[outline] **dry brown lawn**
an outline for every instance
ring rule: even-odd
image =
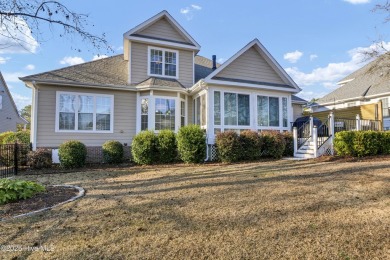
[[[84,187],[87,192],[84,198],[37,215],[0,223],[0,244],[3,250],[0,254],[2,258],[27,259],[327,259],[390,259],[390,160],[373,160],[357,162],[282,161],[228,165],[205,165],[195,166],[179,165],[97,170],[86,172],[22,176],[24,179],[35,180],[45,184],[72,184]],[[25,250],[27,246],[46,246],[53,251],[49,252]],[[23,247],[21,252],[5,252],[8,245]]]

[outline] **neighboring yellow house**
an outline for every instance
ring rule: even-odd
[[[310,114],[321,119],[325,119],[330,112],[334,112],[336,118],[354,119],[358,114],[361,119],[374,120],[379,120],[384,130],[390,130],[390,112],[389,108],[390,88],[390,54],[388,53],[379,57],[375,60],[341,80],[338,84],[339,88],[319,99],[316,104],[311,106]]]
[[[143,130],[153,130],[170,129],[176,132],[182,126],[194,123],[206,130],[208,144],[213,145],[215,133],[227,130],[239,131],[249,129],[258,131],[267,130],[290,131],[290,124],[296,115],[301,113],[301,106],[296,106],[297,112],[292,104],[301,104],[305,101],[293,96],[301,90],[259,41],[254,39],[221,65],[217,64],[215,55],[211,60],[198,55],[201,47],[167,11],[163,11],[123,34],[124,46],[124,54],[21,78],[33,92],[31,135],[34,150],[38,147],[56,148],[63,142],[70,139],[78,139],[90,147],[99,147],[107,140],[117,140],[125,144],[130,144],[134,135]]]

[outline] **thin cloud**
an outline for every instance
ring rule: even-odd
[[[344,0],[342,1],[347,2],[351,4],[366,4],[371,2],[371,0]]]
[[[318,55],[314,54],[311,54],[309,58],[310,58],[310,61],[312,61],[318,58]]]
[[[27,74],[20,72],[5,73],[7,72],[3,73],[2,73],[4,78],[7,83],[10,82],[15,82],[20,83],[19,77],[23,77]]]
[[[76,65],[82,63],[84,63],[85,62],[83,58],[75,56],[76,57],[72,57],[68,56],[66,57],[64,57],[60,62],[60,64],[67,65]]]
[[[28,64],[25,68],[26,70],[30,70],[30,71],[35,69],[35,65],[32,64]]]
[[[27,96],[24,96],[17,93],[11,91],[11,94],[16,105],[18,109],[19,110],[20,110],[26,106],[31,104],[32,102],[31,97]]]
[[[295,63],[303,56],[303,52],[301,52],[297,50],[293,52],[291,52],[284,54],[283,58],[289,62],[291,63]]]
[[[10,61],[10,57],[1,57],[0,55],[0,64],[5,64],[9,59]]]
[[[185,16],[187,20],[192,20],[196,11],[200,11],[202,8],[201,6],[193,4],[190,4],[192,5],[180,9],[180,13],[184,15]]]
[[[15,17],[12,22],[7,20],[2,21],[2,25],[0,27],[0,54],[7,53],[35,53],[39,45],[38,43],[32,35],[29,27],[25,21],[21,18]]]

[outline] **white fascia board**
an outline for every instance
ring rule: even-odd
[[[139,31],[154,23],[156,21],[160,19],[165,16],[169,22],[177,28],[179,33],[185,38],[187,38],[191,43],[195,45],[195,49],[199,50],[201,47],[195,40],[169,13],[165,10],[163,10],[163,11],[148,19],[142,23],[130,30],[123,34],[124,38],[129,38],[130,35]]]
[[[293,89],[290,90],[283,87],[272,86],[262,85],[247,83],[232,82],[228,81],[216,80],[211,79],[209,80],[205,79],[205,82],[211,84],[221,85],[234,86],[244,87],[251,88],[260,89],[273,90],[286,92],[291,93],[297,93],[301,90]]]
[[[161,40],[153,39],[146,38],[134,36],[126,36],[126,39],[136,42],[146,43],[150,44],[154,44],[167,46],[180,48],[183,49],[194,50],[198,51],[200,50],[198,47],[185,44],[177,43],[174,42]]]

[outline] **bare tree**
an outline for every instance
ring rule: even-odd
[[[53,34],[56,27],[60,27],[60,32],[55,33],[57,36],[72,39],[78,37],[83,41],[89,43],[98,53],[108,51],[113,52],[107,41],[104,32],[101,36],[90,33],[86,28],[89,26],[87,14],[80,14],[72,11],[59,1],[29,0],[0,0],[0,37],[4,38],[0,45],[0,49],[5,49],[14,47],[14,45],[18,45],[24,49],[29,50],[28,45],[33,39],[35,43],[43,43],[45,40],[43,36],[44,32],[43,28],[46,24]],[[81,51],[81,49],[75,46],[70,46],[74,50]]]

